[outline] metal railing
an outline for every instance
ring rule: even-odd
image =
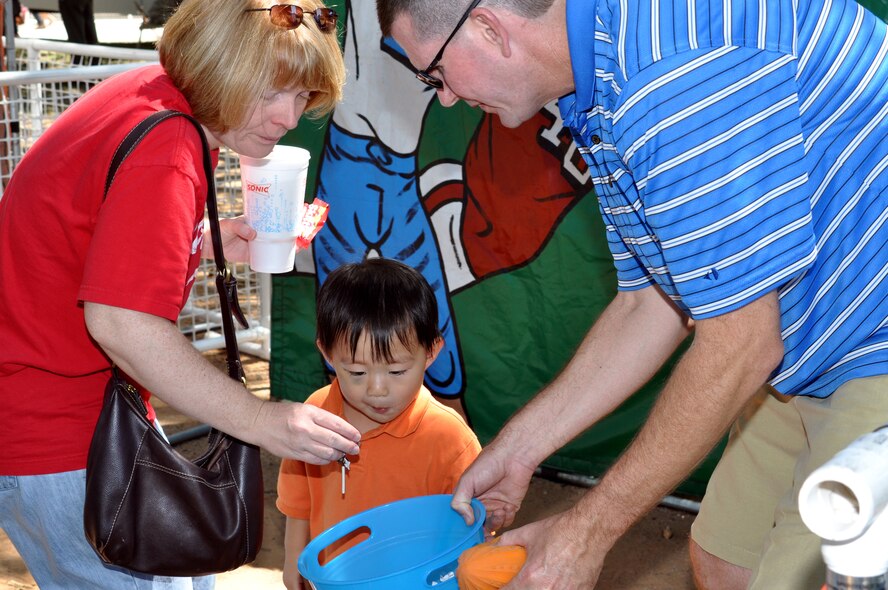
[[[92,86],[115,74],[156,62],[158,58],[155,51],[26,39],[15,39],[15,71],[0,73],[0,184],[5,187],[22,156],[63,111]],[[201,265],[189,299],[178,320],[179,329],[202,351],[224,347],[221,315],[215,287],[215,266],[211,260],[204,260]],[[270,350],[270,279],[268,275],[253,273],[246,264],[235,264],[234,270],[239,279],[239,301],[250,326],[236,333],[241,350],[268,359]],[[236,216],[242,212],[238,155],[222,147],[215,176],[220,217]]]

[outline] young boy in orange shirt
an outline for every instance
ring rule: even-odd
[[[435,295],[423,276],[411,267],[390,259],[369,259],[360,263],[343,265],[332,272],[319,290],[317,308],[317,346],[337,375],[331,384],[312,394],[306,401],[345,418],[362,433],[360,455],[346,457],[350,463],[344,476],[339,462],[318,466],[292,460],[282,461],[278,482],[278,508],[287,516],[283,580],[288,590],[302,590],[302,580],[297,568],[297,559],[309,540],[343,519],[370,508],[409,497],[452,492],[462,472],[480,452],[479,441],[459,414],[438,402],[422,384],[426,368],[434,361],[442,346]]]

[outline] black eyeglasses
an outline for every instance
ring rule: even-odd
[[[244,12],[261,12],[265,11],[269,12],[271,22],[275,25],[287,29],[294,29],[303,23],[306,12],[301,7],[290,4],[278,4],[267,8],[259,8],[245,9]],[[338,13],[332,9],[328,8],[319,8],[309,13],[314,17],[319,30],[323,32],[329,32],[334,31],[338,20]]]
[[[473,0],[461,17],[452,31],[428,67],[423,70],[416,73],[416,78],[432,88],[439,89],[443,88],[443,81],[430,73],[435,68],[442,57],[445,49],[464,23],[468,18],[472,10],[479,4],[481,0]]]

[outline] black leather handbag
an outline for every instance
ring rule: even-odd
[[[86,537],[105,563],[145,573],[172,576],[195,576],[229,571],[254,560],[260,548],[263,530],[263,484],[259,449],[212,428],[208,437],[208,450],[192,462],[176,451],[146,418],[146,408],[136,388],[114,369],[106,388],[104,402],[89,450],[86,472],[86,498],[84,508],[84,528]],[[207,203],[217,269],[216,284],[220,297],[229,376],[241,382],[245,379],[235,338],[232,313],[246,326],[237,302],[236,280],[227,269],[222,251],[212,165],[206,138],[198,122],[188,115],[174,111],[160,111],[140,123],[125,137],[115,153],[106,182],[106,195],[120,163],[153,127],[169,118],[183,116],[195,125],[203,143],[204,167],[208,183]]]

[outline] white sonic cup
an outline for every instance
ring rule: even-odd
[[[310,153],[303,148],[277,145],[266,158],[254,158],[240,155],[240,164],[246,222],[257,232],[257,237],[249,242],[250,266],[255,272],[282,273],[293,270],[305,194]]]

